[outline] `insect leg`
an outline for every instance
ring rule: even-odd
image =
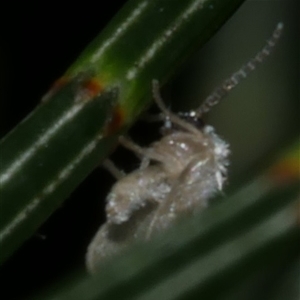
[[[125,148],[126,148],[134,152],[141,160],[141,162],[140,169],[144,169],[147,168],[150,162],[150,158],[147,154],[147,149],[145,149],[141,147],[128,138],[124,137],[125,136],[120,136],[119,139],[120,144]]]
[[[109,172],[110,172],[113,177],[115,177],[115,179],[119,180],[125,177],[126,176],[125,172],[119,169],[110,159],[106,159],[103,163],[102,166]]]
[[[135,153],[140,158],[145,156],[146,152],[146,150],[128,138],[124,136],[120,136],[119,138],[119,142],[123,147],[128,149]]]

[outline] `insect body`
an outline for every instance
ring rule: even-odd
[[[140,168],[119,179],[113,187],[107,198],[106,212],[107,220],[105,224],[101,226],[88,248],[86,259],[88,270],[94,271],[103,258],[112,255],[137,239],[146,240],[150,239],[156,232],[160,232],[167,228],[182,216],[189,215],[206,206],[209,199],[215,194],[222,189],[227,177],[229,146],[216,134],[211,126],[197,127],[190,120],[197,120],[217,102],[243,78],[260,62],[268,55],[278,39],[283,25],[279,23],[267,45],[250,61],[212,93],[197,110],[182,114],[181,117],[169,111],[164,105],[159,93],[158,81],[153,81],[153,90],[154,98],[162,113],[165,123],[164,129],[166,134],[159,140],[144,149],[126,139],[121,138],[120,142],[126,147],[132,150],[142,157]],[[113,172],[113,167],[111,165],[107,167]]]
[[[201,130],[168,111],[163,105],[157,93],[157,85],[155,81],[154,86],[157,103],[161,106],[166,117],[176,125],[176,130],[171,130],[171,132],[147,148],[138,150],[143,156],[141,168],[122,178],[115,184],[108,196],[106,208],[107,222],[101,227],[88,250],[87,261],[89,269],[93,269],[96,261],[101,257],[109,256],[135,239],[149,239],[155,232],[159,232],[166,228],[184,214],[190,214],[202,207],[206,206],[209,198],[218,191],[221,191],[226,178],[229,152],[228,144],[218,137],[211,126],[206,126]],[[133,148],[138,147],[125,140],[124,145]]]

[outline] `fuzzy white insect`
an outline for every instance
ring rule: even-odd
[[[177,115],[169,111],[164,105],[159,92],[158,82],[153,80],[153,96],[162,113],[165,123],[164,129],[166,133],[160,140],[155,142],[145,149],[124,138],[120,138],[120,143],[135,152],[142,157],[140,168],[125,176],[117,170],[109,160],[104,165],[119,179],[113,187],[107,198],[106,212],[107,220],[105,224],[101,226],[88,248],[86,259],[87,266],[90,272],[95,271],[103,258],[110,256],[124,248],[134,240],[148,240],[157,232],[161,232],[183,216],[192,214],[207,205],[208,200],[218,192],[222,190],[227,174],[229,147],[214,131],[213,127],[207,125],[200,129],[192,123],[199,120],[205,112],[209,111],[212,106],[216,104],[233,88],[262,62],[270,53],[280,36],[284,25],[279,23],[264,48],[251,60],[237,72],[228,79],[209,96],[198,109]]]

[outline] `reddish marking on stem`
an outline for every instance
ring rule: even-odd
[[[70,78],[64,76],[62,77],[61,77],[54,82],[52,86],[50,91],[57,91],[67,84],[70,80]]]
[[[100,82],[97,78],[90,78],[82,83],[82,89],[87,93],[89,97],[93,98],[100,94],[103,90],[102,84]]]
[[[110,135],[114,133],[119,129],[121,128],[121,127],[124,123],[125,118],[125,114],[124,110],[119,106],[121,105],[116,105],[113,111],[111,120],[109,121],[104,130],[104,135]]]
[[[300,171],[299,162],[297,159],[289,158],[291,159],[286,159],[276,164],[270,169],[269,174],[272,180],[276,182],[276,184],[285,185],[285,184],[289,184],[298,180],[300,180]]]
[[[97,96],[103,91],[103,87],[101,83],[97,78],[93,77],[91,78],[87,78],[79,80],[78,80],[78,84],[75,90],[74,91],[78,97],[77,98],[77,99],[84,100],[88,100],[92,99]],[[42,102],[45,102],[55,94],[67,84],[71,82],[73,80],[77,80],[76,78],[71,78],[64,76],[55,81],[48,93],[43,97]]]

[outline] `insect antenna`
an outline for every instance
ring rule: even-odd
[[[281,21],[277,25],[271,37],[267,41],[265,46],[251,59],[237,71],[233,73],[230,77],[223,81],[221,85],[214,89],[212,93],[207,97],[199,108],[188,113],[195,118],[201,118],[202,115],[210,110],[213,106],[217,104],[234,88],[253,71],[255,70],[257,66],[263,62],[270,54],[276,45],[282,33],[284,25]]]

